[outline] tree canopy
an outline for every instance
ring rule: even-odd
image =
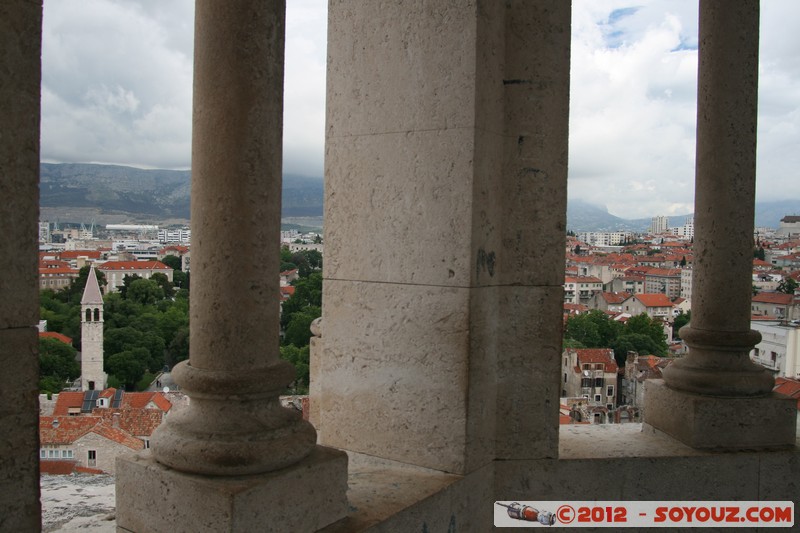
[[[660,321],[652,319],[646,314],[630,317],[625,324],[613,320],[606,314],[598,310],[570,317],[567,321],[564,336],[564,347],[579,348],[613,348],[618,365],[624,366],[628,351],[635,351],[639,353],[663,356],[667,355],[668,348],[663,327]]]

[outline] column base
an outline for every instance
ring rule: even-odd
[[[237,476],[211,476],[183,473],[156,462],[149,451],[116,461],[116,519],[118,532],[140,532],[165,533],[177,531],[210,532],[292,531],[297,532],[316,531],[345,517],[348,511],[347,491],[347,457],[344,452],[330,448],[316,446],[312,453],[300,462],[280,470],[257,475]]]
[[[795,446],[796,438],[797,408],[796,400],[776,393],[761,397],[739,398],[717,398],[669,388],[663,380],[648,380],[645,384],[645,423],[694,448],[728,451],[749,450],[787,449]]]

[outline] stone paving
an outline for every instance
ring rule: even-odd
[[[63,533],[89,532],[94,533],[112,533],[116,532],[115,509],[115,480],[113,476],[105,475],[73,474],[75,475],[42,475],[40,479],[42,510],[42,531],[46,533],[56,532]]]

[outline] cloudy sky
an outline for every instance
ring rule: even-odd
[[[570,140],[570,197],[606,206],[614,214],[627,218],[692,212],[697,51],[697,0],[574,0]],[[193,0],[44,0],[42,110],[42,160],[56,162],[94,162],[124,164],[148,168],[189,168],[190,161]],[[795,24],[800,18],[800,0],[762,0],[758,175],[758,200],[800,199],[800,37]],[[284,164],[285,172],[321,177],[323,166],[326,0],[287,0],[287,21]]]

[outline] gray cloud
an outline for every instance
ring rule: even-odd
[[[691,212],[693,197],[696,73],[697,63],[697,0],[574,0],[570,137],[570,196],[606,205],[614,214],[630,217]],[[87,161],[126,164],[145,167],[188,168],[190,159],[193,0],[49,0],[44,10],[42,118],[42,158],[49,161]],[[760,199],[800,198],[800,182],[793,174],[800,165],[800,46],[792,21],[800,20],[800,3],[793,0],[764,0],[762,14],[758,167]],[[326,38],[326,0],[291,0],[287,6],[284,137],[284,169],[291,173],[320,176],[323,172]]]

